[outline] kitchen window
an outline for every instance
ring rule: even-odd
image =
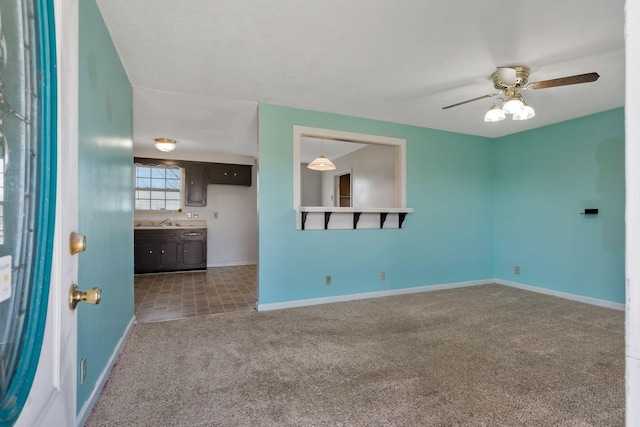
[[[135,167],[136,172],[135,177],[135,210],[179,210],[181,207],[182,193],[182,170],[179,166],[145,165],[136,164]]]

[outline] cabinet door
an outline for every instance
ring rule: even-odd
[[[137,273],[157,270],[156,255],[156,245],[154,241],[148,240],[138,240],[135,244],[134,256],[135,272]]]
[[[230,169],[230,184],[251,186],[251,165],[232,165]]]
[[[179,241],[174,240],[172,241],[163,241],[159,242],[160,249],[159,262],[161,269],[170,269],[178,267],[179,261]]]
[[[186,168],[186,183],[185,206],[207,206],[207,188],[208,180],[206,175],[207,171],[206,165],[194,163],[195,164],[189,164]]]
[[[209,182],[212,184],[228,184],[230,180],[230,166],[227,164],[214,163],[209,165]]]
[[[199,267],[206,268],[206,241],[202,240],[183,240],[181,242],[183,254],[182,264],[186,267]]]

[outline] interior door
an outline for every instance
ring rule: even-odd
[[[68,298],[70,285],[77,280],[78,258],[69,252],[69,236],[77,227],[78,219],[77,182],[77,146],[78,116],[77,105],[78,83],[78,0],[37,0],[39,4],[50,7],[44,11],[55,24],[55,45],[57,53],[57,78],[52,84],[57,83],[57,113],[58,157],[57,171],[54,249],[46,323],[40,357],[34,380],[25,405],[16,422],[16,426],[73,426],[76,422],[76,360],[77,334],[75,312],[69,309]],[[53,179],[52,175],[44,179]]]

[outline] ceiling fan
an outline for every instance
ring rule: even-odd
[[[499,92],[491,93],[443,107],[443,109],[447,109],[486,98],[503,95],[496,100],[491,108],[485,115],[485,122],[494,122],[504,120],[507,114],[511,114],[514,120],[526,120],[535,116],[535,112],[531,106],[527,105],[519,91],[524,90],[536,90],[554,87],[593,82],[599,78],[599,74],[595,72],[547,80],[528,83],[530,69],[526,66],[518,65],[507,67],[500,67],[491,75],[494,86]]]

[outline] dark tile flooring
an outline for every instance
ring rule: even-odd
[[[209,268],[205,271],[142,275],[136,275],[134,281],[134,309],[137,322],[146,323],[246,310],[256,309],[257,273],[255,264],[248,266],[220,267]]]

